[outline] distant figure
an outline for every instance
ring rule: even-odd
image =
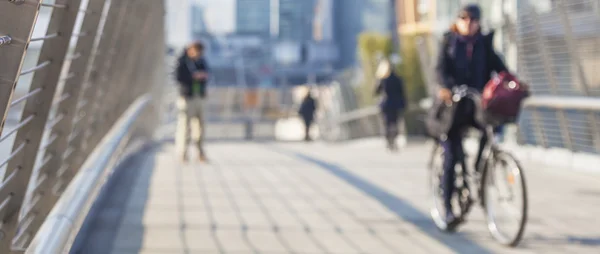
[[[393,71],[390,62],[384,59],[379,66],[376,75],[379,80],[379,83],[376,89],[375,95],[383,94],[383,98],[380,104],[380,107],[384,122],[385,130],[385,136],[388,149],[392,151],[398,150],[396,139],[399,133],[398,127],[398,123],[402,116],[405,106],[405,97],[403,80]]]
[[[203,108],[205,99],[207,95],[206,87],[208,76],[208,66],[203,57],[204,46],[200,43],[196,42],[187,47],[181,56],[178,60],[177,73],[177,80],[179,84],[180,92],[180,97],[177,102],[178,114],[178,118],[176,138],[176,149],[178,154],[183,162],[188,161],[188,131],[190,131],[193,140],[198,149],[200,161],[206,161],[206,155],[203,146],[203,141],[205,129]]]
[[[312,94],[310,90],[309,90],[303,100],[298,113],[303,119],[305,126],[305,141],[312,141],[312,138],[310,136],[310,128],[313,122],[315,113],[317,108],[316,101]]]

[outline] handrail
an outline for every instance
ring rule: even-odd
[[[527,108],[532,107],[542,107],[556,109],[576,110],[593,111],[600,111],[600,98],[596,97],[578,96],[569,97],[561,96],[554,96],[536,95],[529,98],[524,102],[523,107]]]
[[[86,217],[89,211],[90,204],[95,198],[104,180],[103,176],[108,169],[109,163],[122,143],[126,136],[130,133],[135,122],[149,103],[150,99],[150,95],[146,94],[137,99],[128,109],[115,124],[99,146],[95,149],[65,191],[33,240],[26,253],[63,253],[63,251],[70,248],[69,241],[79,230],[81,225],[77,224]]]
[[[379,114],[381,110],[378,106],[374,105],[369,106],[342,113],[339,117],[333,119],[332,124],[341,124],[352,121]],[[410,104],[406,111],[407,112],[411,112],[417,110],[422,109],[423,106]]]

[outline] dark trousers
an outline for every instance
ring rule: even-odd
[[[470,126],[479,129],[483,134],[480,140],[476,160],[476,164],[472,166],[478,165],[485,147],[488,141],[488,137],[485,134],[485,127],[475,121],[473,114],[473,106],[470,101],[465,101],[460,103],[459,103],[452,126],[447,135],[447,139],[441,143],[444,149],[444,159],[443,166],[444,172],[442,182],[444,195],[445,207],[447,212],[452,210],[451,200],[456,188],[455,185],[456,173],[455,168],[456,164],[461,163],[463,167],[468,166],[464,163],[465,153],[463,147],[463,134]]]
[[[401,112],[403,112],[399,109],[382,109],[382,116],[384,123],[385,132],[385,136],[388,141],[393,140],[398,136],[399,132],[399,128],[398,123],[401,117]]]
[[[311,118],[303,118],[305,127],[305,140],[311,140],[310,133],[310,128],[313,122],[313,119]]]

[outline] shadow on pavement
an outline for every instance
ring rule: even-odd
[[[127,207],[133,192],[137,192],[135,198],[147,200],[149,189],[142,190],[141,195],[139,190],[135,190],[134,186],[145,186],[150,187],[150,180],[154,166],[154,158],[160,148],[160,143],[150,143],[123,160],[114,170],[112,174],[102,188],[100,193],[85,220],[82,228],[76,238],[73,247],[70,252],[72,254],[97,254],[110,253],[114,250],[117,239],[121,230],[122,221],[128,207]],[[138,253],[142,245],[144,237],[144,229],[141,225],[138,230],[128,230],[127,235],[127,251],[133,253]],[[142,225],[144,207],[139,207],[141,214],[135,218],[139,221],[128,221],[129,224]],[[149,171],[151,172],[141,173],[144,171]]]
[[[407,202],[377,186],[351,173],[342,167],[313,157],[298,153],[291,153],[295,157],[314,164],[327,171],[370,196],[401,218],[414,225],[427,235],[445,245],[457,253],[492,253],[492,251],[482,246],[460,233],[448,234],[442,232],[435,226],[431,220],[425,218],[429,218],[428,215],[420,211]],[[421,220],[415,220],[415,218],[424,218]],[[274,150],[280,153],[282,151]]]
[[[567,236],[567,242],[572,243],[588,246],[599,246],[600,248],[600,237],[591,238],[587,237],[583,237]]]
[[[600,247],[600,236],[596,237],[587,237],[567,235],[563,237],[549,237],[537,234],[539,235],[534,235],[527,238],[523,245],[526,247],[530,245],[538,245],[540,244],[556,246],[567,245],[578,245],[588,247]]]

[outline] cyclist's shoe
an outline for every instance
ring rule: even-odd
[[[447,226],[446,231],[450,232],[454,232],[461,221],[459,217],[458,219],[452,212],[448,212],[446,215],[446,222]]]

